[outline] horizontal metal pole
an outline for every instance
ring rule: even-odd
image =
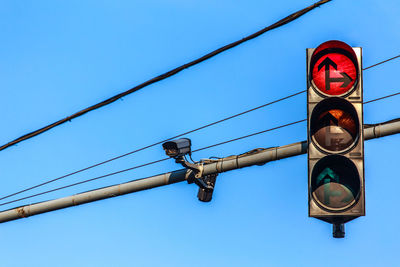
[[[34,215],[56,210],[91,202],[104,199],[122,195],[166,185],[184,181],[193,173],[184,169],[176,171],[141,179],[139,179],[129,182],[107,187],[85,192],[70,196],[53,200],[46,201],[19,207],[0,212],[0,223],[27,217]]]
[[[371,125],[369,124],[364,125],[364,139],[367,140],[386,136],[396,134],[400,132],[400,119],[396,119],[385,122]]]
[[[194,172],[186,169],[182,169],[176,171],[150,177],[141,179],[134,180],[129,182],[90,191],[58,199],[32,204],[11,209],[0,212],[0,223],[27,217],[38,214],[69,207],[104,199],[166,185],[184,181],[190,178],[194,178]],[[256,165],[262,165],[268,162],[307,153],[307,141],[303,141],[284,146],[252,151],[239,155],[210,161],[205,163],[202,172],[203,175],[207,175],[220,173],[240,168]],[[364,125],[364,138],[367,140],[400,133],[400,119],[390,121],[373,125]]]
[[[214,163],[205,165],[204,168],[203,175],[207,175],[211,174],[224,172],[240,168],[256,165],[261,165],[268,162],[299,155],[307,153],[307,141],[299,142],[284,146],[266,149],[256,153],[251,153],[242,155],[232,156],[227,158],[223,158]],[[372,125],[368,124],[364,126],[364,139],[368,140],[395,134],[400,133],[400,118],[386,122]]]

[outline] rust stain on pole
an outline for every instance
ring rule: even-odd
[[[19,217],[24,218],[28,217],[30,215],[26,214],[24,207],[19,207],[21,208],[17,208],[16,211],[18,213]]]

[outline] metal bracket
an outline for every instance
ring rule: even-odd
[[[194,178],[188,178],[187,181],[189,184],[194,183],[199,186],[198,197],[199,200],[203,202],[207,202],[211,201],[214,188],[216,180],[217,174],[207,175],[208,176],[203,176],[204,166],[203,168],[203,163],[198,164],[194,164],[186,161],[183,157],[176,157],[175,161],[185,167],[195,172]]]
[[[344,223],[334,223],[333,226],[333,237],[336,238],[344,238],[345,236],[345,232]]]
[[[203,165],[201,164],[194,164],[186,161],[183,156],[182,156],[175,158],[175,162],[180,164],[184,167],[189,169],[195,172],[195,177],[198,178],[202,176],[203,170]]]

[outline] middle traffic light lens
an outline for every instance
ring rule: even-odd
[[[359,132],[359,123],[357,118],[357,114],[353,106],[345,100],[337,98],[330,98],[320,102],[315,108],[312,115],[310,128],[312,140],[315,143],[321,148],[329,152],[338,152],[346,150],[352,146],[357,140]]]

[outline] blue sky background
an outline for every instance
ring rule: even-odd
[[[398,266],[399,236],[398,190],[400,186],[397,151],[400,143],[400,135],[365,142],[366,216],[346,224],[346,239],[332,239],[330,224],[308,217],[307,196],[307,155],[220,174],[211,203],[198,202],[196,185],[181,183],[0,224],[1,266],[318,266]],[[2,144],[109,97],[226,44],[244,37],[314,2],[301,0],[281,1],[156,1],[73,1],[4,1],[0,2],[0,76]],[[306,50],[328,40],[336,39],[363,48],[363,63],[365,67],[399,54],[400,1],[355,1],[335,0],[290,23],[163,81],[145,88],[114,103],[13,147],[0,152],[1,192],[2,196],[184,132],[245,110],[306,89]],[[195,149],[306,118],[306,93],[293,98],[189,135]],[[306,139],[306,122],[193,154],[194,159],[243,153],[254,148],[285,145]],[[64,196],[181,168],[172,160],[3,207],[7,208]],[[400,60],[394,60],[364,72],[364,101],[398,92]],[[159,159],[165,156],[160,145],[38,189],[34,193]],[[400,117],[399,96],[364,106],[364,123],[376,123]]]

